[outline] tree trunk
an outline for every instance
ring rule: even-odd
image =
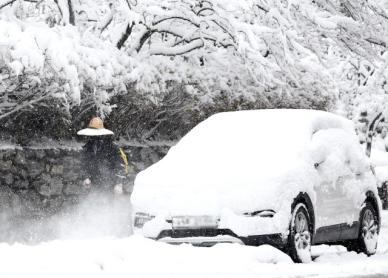
[[[380,122],[384,121],[383,113],[381,111],[372,121],[368,128],[366,142],[366,154],[369,158],[371,154],[372,142],[374,133],[376,128]]]
[[[75,25],[75,18],[73,6],[71,0],[68,0],[68,4],[69,16],[69,22],[71,25]]]

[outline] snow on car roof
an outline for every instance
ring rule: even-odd
[[[316,129],[335,128],[349,128],[349,121],[342,117],[328,112],[317,110],[295,109],[264,109],[262,110],[251,110],[227,112],[218,113],[210,117],[199,125],[197,127],[201,125],[208,125],[217,126],[219,130],[225,128],[221,123],[226,123],[228,125],[237,123],[243,127],[247,128],[251,131],[253,123],[266,125],[271,131],[278,131],[280,126],[275,125],[281,125],[285,128],[289,128],[288,124],[292,124],[292,128],[303,126],[308,126]]]
[[[217,113],[201,123],[188,133],[180,142],[177,147],[182,149],[189,145],[199,145],[206,148],[208,146],[220,148],[233,145],[251,144],[259,148],[263,151],[269,148],[278,148],[275,143],[280,143],[288,148],[303,147],[306,140],[310,140],[313,133],[321,129],[337,128],[353,130],[352,125],[349,121],[341,117],[324,111],[293,109],[272,109],[268,110],[256,110],[229,112]]]
[[[243,181],[244,173],[248,176],[257,171],[280,171],[282,164],[286,168],[293,164],[297,158],[301,157],[314,132],[322,129],[335,128],[345,129],[353,131],[351,122],[339,116],[322,111],[282,109],[274,109],[272,110],[257,110],[220,113],[212,116],[198,125],[185,136],[181,140],[176,146],[172,147],[166,157],[140,174],[136,181],[140,183],[153,183],[160,184],[165,176],[169,173],[168,183],[173,183],[175,179],[180,180],[186,177],[190,177],[188,182],[197,182],[198,175],[210,177],[221,177],[226,175],[222,172],[230,173],[234,171],[239,172],[239,180]]]
[[[274,163],[278,164],[282,161],[300,156],[314,133],[321,129],[336,128],[353,130],[350,121],[336,115],[322,111],[306,110],[275,109],[271,110],[262,110],[219,113],[202,122],[192,130],[174,147],[170,151],[164,161],[179,161],[184,164],[193,164],[197,167],[202,164],[202,171],[217,164],[221,167],[225,162],[251,165]]]

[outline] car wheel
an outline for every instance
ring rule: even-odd
[[[302,203],[298,203],[295,207],[292,214],[292,218],[290,226],[290,231],[288,241],[288,252],[293,261],[299,263],[304,263],[311,262],[311,243],[312,235],[310,217],[306,206]]]
[[[366,255],[370,256],[376,253],[378,240],[379,226],[379,222],[377,213],[373,206],[367,202],[361,211],[360,216],[360,227],[359,232],[358,239],[349,242],[346,247],[347,247],[348,251],[352,251],[365,253]]]

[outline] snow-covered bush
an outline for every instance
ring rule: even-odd
[[[64,118],[71,119],[71,112],[74,107],[82,107],[83,112],[91,108],[103,116],[111,112],[109,101],[110,96],[125,90],[125,74],[130,67],[129,58],[121,56],[116,48],[94,36],[79,33],[76,28],[69,26],[58,26],[51,28],[42,23],[26,22],[10,16],[2,16],[0,20],[0,77],[2,81],[0,87],[0,121],[5,122],[14,122],[14,118],[22,113],[37,116],[44,117],[36,107],[46,107],[45,111],[52,111],[52,115],[59,114],[55,119],[60,121]],[[47,121],[53,120],[48,117]]]

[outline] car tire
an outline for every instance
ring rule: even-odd
[[[292,212],[292,216],[290,226],[287,249],[288,253],[294,262],[299,263],[306,263],[311,262],[311,244],[312,240],[311,219],[307,208],[304,203],[297,203]]]
[[[363,208],[360,213],[360,219],[359,221],[360,225],[358,237],[356,240],[349,241],[346,246],[348,251],[354,251],[358,253],[363,253],[369,256],[376,254],[377,247],[379,228],[379,219],[377,213],[375,209],[371,203],[367,202]]]

